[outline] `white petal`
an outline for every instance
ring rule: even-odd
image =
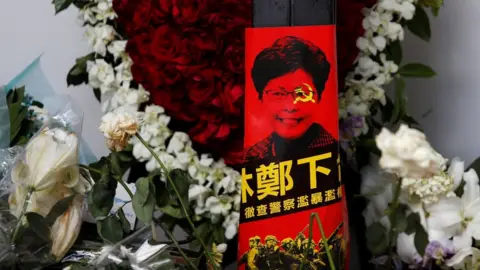
[[[480,198],[480,187],[478,184],[479,180],[478,176],[474,170],[472,169],[471,169],[463,175],[465,182],[464,190],[464,194],[462,196],[463,206],[467,206],[477,199]]]
[[[221,253],[224,253],[227,249],[227,245],[224,243],[217,245],[217,251]]]
[[[456,252],[463,249],[468,248],[472,246],[472,238],[470,234],[465,232],[461,234],[461,235],[453,237],[453,244]]]
[[[454,269],[462,269],[461,267],[464,261],[468,256],[472,255],[472,249],[474,249],[470,247],[470,248],[463,249],[458,252],[451,258],[447,260],[446,261],[446,265],[450,267],[454,267]]]
[[[419,255],[415,247],[414,242],[414,238],[415,234],[408,235],[404,233],[400,233],[397,238],[397,252],[401,260],[408,264],[412,264],[416,261],[415,260]]]
[[[455,159],[452,159],[450,166],[448,169],[448,175],[450,175],[454,180],[454,188],[458,187],[460,185],[464,172],[464,162],[462,161],[457,157],[453,158]]]

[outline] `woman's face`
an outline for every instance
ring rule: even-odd
[[[313,114],[317,106],[319,97],[317,91],[313,85],[313,80],[311,76],[301,68],[293,72],[282,75],[269,81],[264,90],[262,100],[265,105],[265,112],[270,119],[274,130],[278,135],[286,139],[295,139],[301,137],[309,128],[313,122]]]

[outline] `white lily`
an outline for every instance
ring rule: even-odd
[[[475,171],[472,169],[464,174],[464,178],[465,184],[464,189],[464,193],[461,198],[456,197],[444,197],[436,203],[426,208],[429,215],[427,222],[429,229],[435,230],[443,232],[443,238],[448,238],[453,237],[454,246],[456,251],[468,247],[472,246],[472,237],[480,240],[480,189],[478,176]]]
[[[414,241],[415,234],[414,233],[409,235],[405,233],[400,233],[397,238],[397,253],[402,261],[408,264],[409,265],[416,265],[420,264],[423,260],[421,256],[419,254],[415,246]]]
[[[446,261],[446,265],[453,268],[454,269],[460,270],[479,269],[480,265],[480,250],[476,248],[472,247],[468,247],[460,250],[451,258]]]
[[[83,221],[83,207],[84,195],[76,195],[71,204],[64,214],[57,218],[53,225],[52,225],[50,237],[52,241],[51,254],[57,258],[57,261],[61,260],[73,245],[77,238]]]
[[[26,147],[25,156],[25,160],[18,163],[12,170],[12,181],[25,187],[37,191],[48,189],[55,185],[56,181],[56,174],[69,167],[77,164],[78,142],[78,137],[73,133],[68,133],[61,129],[51,129],[45,128],[35,137],[30,141]],[[78,178],[72,178],[68,181],[78,181]],[[77,183],[70,183],[68,184],[73,186]]]
[[[386,172],[381,171],[379,167],[375,166],[366,166],[361,170],[362,182],[360,193],[368,198],[370,201],[363,213],[367,226],[379,220],[385,227],[390,228],[390,223],[386,214],[389,204],[393,198],[393,185],[395,178],[393,175]]]

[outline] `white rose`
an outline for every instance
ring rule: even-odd
[[[132,135],[136,134],[139,126],[138,121],[135,117],[130,114],[125,112],[119,113],[110,112],[102,117],[102,122],[99,129],[104,135],[108,147],[113,150],[120,151],[124,149],[128,143],[128,141]]]
[[[377,135],[376,140],[377,147],[381,150],[382,154],[379,162],[381,167],[388,171],[396,174],[401,177],[415,178],[417,179],[428,178],[439,173],[445,169],[446,159],[444,158],[431,147],[423,133],[415,129],[411,129],[407,126],[402,124],[397,132],[393,133],[385,128]]]

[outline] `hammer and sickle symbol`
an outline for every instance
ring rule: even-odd
[[[296,88],[294,91],[297,95],[294,101],[294,105],[295,104],[299,101],[303,102],[307,102],[312,101],[310,102],[315,103],[315,101],[313,98],[313,90],[311,86],[306,83],[302,83],[308,88],[310,94],[306,95],[305,92],[302,88],[302,86]]]

